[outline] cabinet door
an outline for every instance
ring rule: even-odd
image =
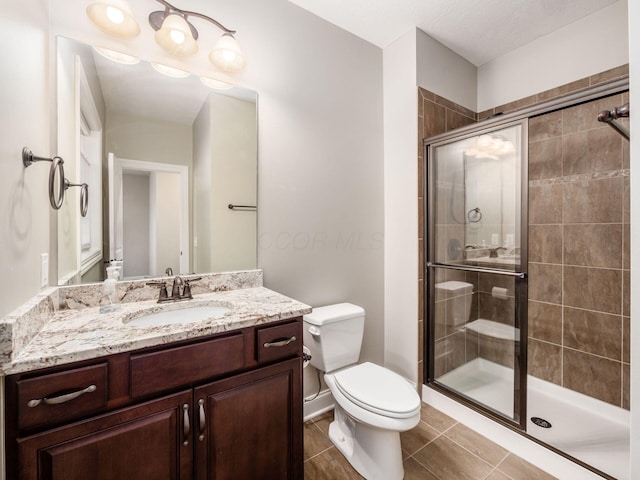
[[[297,480],[302,478],[302,421],[301,358],[296,358],[197,388],[194,392],[195,436],[196,480],[237,480],[241,479],[262,480]]]
[[[162,480],[187,480],[192,478],[192,446],[191,417],[192,393],[187,391],[97,417],[26,438],[18,441],[20,480]]]

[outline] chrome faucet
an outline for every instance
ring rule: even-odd
[[[173,271],[171,267],[169,267],[165,270],[165,274],[168,276],[173,276]]]
[[[496,248],[490,248],[489,251],[489,258],[498,258],[499,256],[498,254],[498,250],[507,250],[507,248],[503,247],[498,247]]]

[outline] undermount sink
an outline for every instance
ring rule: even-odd
[[[183,308],[178,308],[167,311],[156,312],[137,316],[124,322],[127,326],[141,326],[145,327],[160,326],[192,322],[221,317],[232,310],[225,306],[215,306],[195,306]]]

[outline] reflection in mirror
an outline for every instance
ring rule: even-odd
[[[256,267],[256,209],[229,210],[228,204],[257,205],[257,92],[235,87],[223,91],[207,87],[195,77],[173,78],[163,75],[146,62],[125,65],[108,59],[89,46],[67,38],[57,37],[57,100],[58,152],[65,160],[65,170],[89,185],[89,210],[86,218],[79,215],[79,198],[71,197],[58,212],[58,284],[66,284],[102,281],[106,261],[122,261],[121,280],[164,275],[169,267],[174,274],[248,269]]]
[[[436,173],[435,221],[438,228],[435,240],[435,260],[443,263],[460,262],[482,264],[491,268],[512,269],[519,263],[520,227],[520,201],[519,189],[521,174],[521,126],[519,124],[435,147]]]

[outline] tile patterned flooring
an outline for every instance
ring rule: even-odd
[[[413,429],[400,435],[404,457],[405,480],[551,480],[555,478],[434,408],[423,403],[420,423]],[[328,437],[328,427],[333,418],[333,412],[329,412],[304,423],[304,470],[305,480],[329,480],[362,479],[330,441]]]

